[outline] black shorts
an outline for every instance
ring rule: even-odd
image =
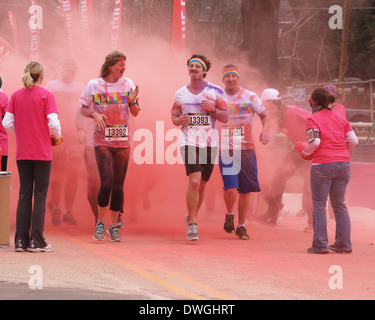
[[[193,146],[185,145],[180,147],[181,154],[184,162],[186,171],[186,175],[196,172],[202,172],[202,180],[208,182],[213,170],[217,153],[217,147],[211,147],[201,148]]]

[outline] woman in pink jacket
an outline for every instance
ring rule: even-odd
[[[48,252],[53,251],[53,247],[47,244],[43,236],[46,200],[49,183],[52,158],[52,152],[51,145],[57,145],[61,143],[61,129],[57,114],[57,109],[54,97],[51,93],[40,86],[44,77],[43,67],[39,62],[31,61],[25,67],[22,79],[24,87],[14,92],[11,97],[3,123],[4,127],[9,131],[16,132],[16,159],[20,183],[19,198],[17,208],[15,243],[15,251],[20,252],[26,251],[35,252]]]
[[[318,88],[313,91],[309,100],[312,110],[312,115],[306,120],[306,125],[308,144],[301,152],[301,157],[307,160],[312,159],[311,174],[311,188],[313,204],[313,225],[314,233],[312,246],[308,250],[309,253],[325,254],[331,250],[338,253],[352,253],[351,235],[351,226],[349,213],[345,203],[345,194],[350,178],[350,155],[349,150],[353,148],[358,144],[358,140],[349,122],[343,117],[332,111],[329,106],[332,97],[326,89],[322,88]],[[326,201],[329,194],[336,222],[336,228],[335,241],[332,245],[328,245],[327,221],[326,216]]]

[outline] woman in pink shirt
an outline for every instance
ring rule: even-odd
[[[352,128],[347,120],[330,109],[329,104],[331,100],[331,96],[327,90],[323,88],[319,88],[314,90],[309,100],[312,108],[312,115],[307,119],[306,124],[308,143],[306,147],[302,150],[301,155],[304,159],[312,159],[311,176],[311,188],[313,203],[313,223],[314,233],[312,247],[308,249],[308,253],[327,253],[331,250],[340,253],[352,253],[352,246],[350,238],[351,226],[349,214],[345,202],[345,194],[348,183],[350,179],[350,157],[349,150],[353,148],[358,144],[358,140]],[[326,203],[329,194],[336,221],[336,232],[334,244],[328,246],[327,224],[326,211]]]
[[[57,109],[54,97],[51,93],[40,86],[44,77],[43,67],[39,62],[31,61],[25,67],[22,80],[24,87],[14,92],[11,97],[3,123],[4,127],[9,131],[16,132],[16,157],[20,183],[19,198],[17,208],[15,243],[15,251],[20,252],[26,251],[35,252],[48,252],[53,251],[53,247],[47,244],[43,236],[46,200],[49,183],[52,157],[51,145],[57,145],[61,143],[61,129],[57,114]]]

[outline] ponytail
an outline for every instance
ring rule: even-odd
[[[312,100],[316,101],[316,105],[318,106],[327,108],[329,105],[331,100],[330,96],[331,96],[327,90],[323,88],[317,88],[312,92],[311,97]]]
[[[27,63],[24,69],[24,74],[22,78],[22,82],[25,88],[29,88],[33,87],[38,80],[39,80],[40,76],[44,74],[43,66],[38,62],[34,61],[30,61],[32,62]]]
[[[330,94],[328,98],[329,102],[329,104],[331,104],[335,103],[336,99],[334,95]]]
[[[25,72],[22,78],[22,82],[25,88],[27,88],[27,89],[33,86],[34,85],[34,81],[31,76],[30,72],[26,72],[26,74]]]

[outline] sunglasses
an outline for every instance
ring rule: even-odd
[[[316,104],[316,101],[311,98],[308,98],[309,103]]]

